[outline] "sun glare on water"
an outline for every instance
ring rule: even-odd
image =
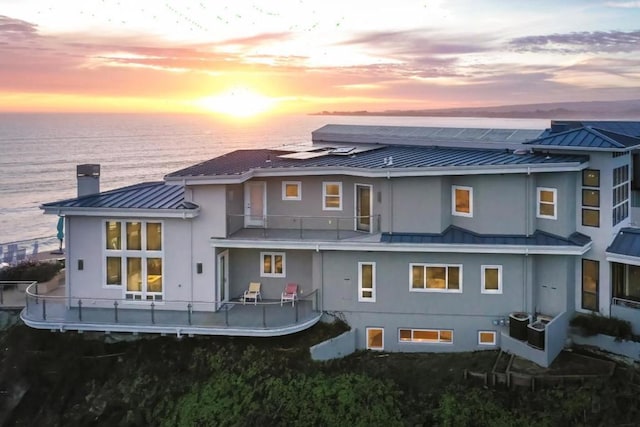
[[[206,110],[231,116],[241,118],[254,116],[269,111],[275,104],[275,100],[257,93],[245,88],[234,88],[217,95],[200,99],[198,103],[200,107]]]

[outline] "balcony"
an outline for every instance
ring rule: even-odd
[[[38,293],[38,285],[34,283],[25,290],[26,305],[21,314],[21,318],[28,326],[40,329],[115,332],[154,333],[184,335],[213,335],[265,337],[287,335],[307,329],[319,321],[322,313],[317,309],[319,293],[315,290],[304,295],[293,305],[289,303],[281,305],[280,301],[262,301],[255,304],[235,301],[226,302],[178,301],[133,301],[122,299],[92,298],[80,298],[49,294]]]
[[[227,215],[227,239],[250,239],[301,240],[328,241],[358,239],[367,239],[380,232],[380,215],[368,216],[309,216],[275,215],[256,216],[252,215]]]

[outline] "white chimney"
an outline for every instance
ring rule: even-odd
[[[82,164],[77,166],[77,196],[80,197],[100,193],[100,164]]]

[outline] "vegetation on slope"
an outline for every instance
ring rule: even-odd
[[[130,342],[106,343],[103,337],[90,339],[89,334],[54,333],[15,326],[0,335],[0,425],[76,426],[207,425],[231,426],[272,425],[352,426],[363,425],[515,426],[606,425],[633,423],[640,419],[640,391],[628,369],[606,382],[587,381],[583,384],[535,391],[484,388],[463,379],[463,368],[489,372],[496,356],[495,352],[452,354],[387,354],[360,352],[341,360],[319,363],[310,360],[307,347],[341,331],[341,326],[320,324],[309,331],[286,338],[270,339],[148,337]]]

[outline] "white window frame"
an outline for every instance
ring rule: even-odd
[[[452,185],[452,190],[451,198],[452,202],[452,215],[456,216],[467,217],[473,217],[473,188],[469,186]],[[460,212],[456,210],[456,190],[461,190],[468,191],[469,195],[469,212]]]
[[[425,344],[439,344],[452,345],[454,341],[454,333],[453,329],[432,329],[410,328],[398,328],[398,343]],[[438,338],[434,340],[416,340],[414,337],[414,333],[418,331],[419,332],[438,332]],[[411,331],[411,339],[401,339],[401,331]],[[451,336],[451,341],[442,340],[441,336],[443,332],[450,332]]]
[[[488,330],[479,330],[478,333],[478,345],[483,346],[496,346],[497,344],[497,335],[496,331]],[[490,343],[482,342],[481,337],[482,334],[491,334],[493,337],[493,341]]]
[[[503,290],[502,281],[502,265],[481,265],[481,293],[486,294],[502,294]],[[498,290],[490,289],[486,289],[486,269],[498,269]]]
[[[286,252],[260,252],[260,277],[273,277],[282,278],[286,277]],[[275,265],[275,256],[282,256],[282,273],[272,273],[264,271],[264,256],[271,256],[271,263],[272,269]]]
[[[550,219],[557,220],[558,207],[557,190],[556,188],[542,187],[537,187],[536,217],[543,219]],[[547,205],[551,204],[553,205],[554,215],[545,215],[541,213],[541,204],[545,204]],[[547,192],[551,192],[553,195],[553,203],[550,203],[545,201],[541,201],[541,194],[543,191]]]
[[[301,182],[299,181],[283,181],[282,184],[282,200],[290,201],[301,200],[302,197],[301,192]],[[293,196],[287,196],[286,191],[287,186],[290,186],[288,185],[292,185],[297,187],[297,196],[291,197]]]
[[[384,328],[380,327],[367,327],[366,330],[366,334],[365,338],[366,342],[366,350],[383,351],[384,349]],[[369,331],[371,330],[378,330],[382,332],[382,346],[380,347],[371,347],[369,344]]]
[[[358,262],[358,302],[376,302],[376,262]],[[362,268],[365,265],[372,265],[372,288],[365,288],[361,285],[363,285]],[[364,294],[365,290],[367,292],[371,292],[371,297],[365,297]]]
[[[106,219],[102,221],[102,274],[101,284],[102,288],[111,290],[118,289],[122,291],[123,299],[128,303],[138,303],[153,302],[158,303],[165,300],[166,282],[164,249],[166,231],[164,221],[160,220],[143,220],[136,218],[120,218],[116,219]],[[162,262],[162,292],[149,292],[147,289],[147,260],[151,258],[160,258]],[[142,277],[142,284],[141,291],[127,291],[127,258],[141,258],[141,264],[140,273]],[[121,258],[121,285],[106,284],[107,269],[107,257]],[[141,224],[141,250],[136,250],[128,249],[126,244],[127,234],[127,229],[126,224],[136,222]],[[160,224],[162,234],[161,243],[161,250],[147,250],[147,223],[156,223]],[[120,249],[107,249],[106,224],[110,222],[116,222],[120,223]],[[127,298],[127,294],[131,294],[134,298]],[[135,295],[140,295],[140,298],[135,298]]]
[[[436,264],[414,263],[409,263],[409,288],[410,292],[425,292],[448,293],[463,293],[463,264]],[[426,268],[445,268],[445,280],[447,287],[443,289],[433,288],[427,288],[426,273]],[[448,271],[449,267],[459,267],[459,289],[448,289]],[[413,267],[423,267],[424,288],[413,288]]]
[[[341,211],[343,208],[343,189],[342,182],[323,182],[322,189],[322,209],[325,211]],[[339,195],[338,193],[339,201],[339,207],[328,207],[326,201],[326,197],[335,197],[337,196],[327,194],[327,185],[337,185],[339,190]]]

